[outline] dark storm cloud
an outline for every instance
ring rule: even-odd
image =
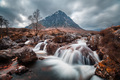
[[[83,28],[86,29],[91,29],[104,28],[108,27],[112,25],[120,25],[120,0],[0,0],[0,15],[2,15],[9,20],[10,20],[14,27],[23,27],[29,24],[29,20],[28,22],[27,17],[33,13],[36,9],[39,9],[43,18],[47,16],[52,14],[53,13],[58,10],[62,10],[63,11],[69,16],[78,24]]]

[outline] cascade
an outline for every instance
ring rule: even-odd
[[[46,49],[47,44],[47,40],[43,41],[45,42],[41,42],[36,45],[33,49],[33,50],[37,55],[42,55],[40,54],[45,55],[47,54]],[[44,44],[44,46],[42,50],[40,50],[42,44]],[[40,56],[38,56],[38,57],[39,57]]]
[[[73,64],[88,65],[92,65],[98,62],[99,60],[98,55],[89,48],[87,46],[86,41],[87,43],[86,38],[84,38],[77,40],[77,43],[75,44],[73,44],[61,47],[56,51],[54,56],[58,57],[65,62],[70,63],[68,64]]]

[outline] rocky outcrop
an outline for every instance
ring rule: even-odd
[[[97,34],[98,35],[95,35],[91,36],[87,43],[88,44],[88,48],[89,46],[93,51],[98,50],[98,46],[100,41],[99,41],[101,37],[101,36]]]
[[[100,62],[99,63],[95,72],[95,74],[103,78],[110,80],[119,80],[120,78],[120,65],[112,60],[108,57],[106,57],[108,58]]]
[[[25,45],[25,47],[18,49],[15,51],[12,52],[14,53],[17,58],[18,56],[18,62],[23,63],[34,61],[38,58],[37,57],[34,51],[29,47],[26,47]]]
[[[16,43],[12,41],[9,37],[4,37],[6,38],[0,39],[0,50],[6,49],[11,47],[17,45]]]

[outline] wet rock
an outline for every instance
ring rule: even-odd
[[[46,48],[48,56],[49,55],[54,55],[56,51],[59,47],[60,46],[56,43],[48,43]]]
[[[43,42],[40,47],[40,50],[43,50],[45,45]]]
[[[18,66],[15,73],[20,75],[28,71],[28,70],[29,69],[24,66]]]
[[[0,39],[0,50],[6,49],[16,45],[18,44],[14,42],[8,37],[4,37],[6,38]]]
[[[94,51],[98,49],[99,42],[100,38],[100,35],[94,35],[92,36],[91,36],[87,43],[88,44],[88,48],[89,47]]]
[[[44,60],[46,58],[42,57],[39,57],[39,60]]]
[[[8,74],[0,74],[0,80],[11,80],[12,78],[13,77]]]
[[[85,64],[88,64],[87,59],[91,60],[90,61],[90,65],[94,65],[97,61],[98,62],[94,55],[93,54],[92,50],[90,48],[83,46],[84,47],[79,47],[81,48],[80,53],[83,54],[81,55],[85,57],[85,62],[84,60]]]
[[[32,49],[33,48],[27,47],[25,45],[25,47],[18,49],[17,50],[13,52],[18,58],[18,62],[23,63],[34,61],[38,58],[37,57],[35,53]]]

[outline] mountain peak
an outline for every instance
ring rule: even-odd
[[[59,27],[72,28],[76,28],[81,29],[78,24],[77,24],[68,16],[63,12],[63,11],[59,10],[57,11],[51,15],[40,21],[38,22],[40,23],[47,28],[54,27]]]
[[[54,13],[55,14],[59,14],[64,13],[65,14],[63,11],[59,10]]]
[[[63,11],[59,10],[57,11],[53,14],[52,15],[47,17],[41,21],[42,25],[46,27],[46,28],[53,27],[69,27],[76,28],[80,28],[79,25],[78,25],[68,16],[63,12]]]

